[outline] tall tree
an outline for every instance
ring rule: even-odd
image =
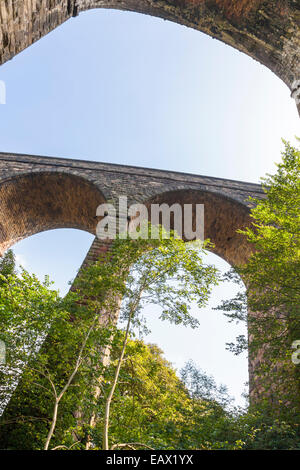
[[[8,250],[3,256],[0,260],[0,274],[5,277],[9,275],[17,274],[16,273],[17,269],[16,268],[16,261],[14,253],[12,250]],[[4,283],[3,278],[0,281],[0,283]]]
[[[229,401],[229,397],[222,388],[217,386],[210,377],[193,366],[193,383],[200,392],[195,396],[186,383],[180,379],[172,365],[165,359],[161,350],[155,344],[146,344],[141,340],[129,338],[119,379],[111,405],[110,430],[110,449],[142,449],[146,448],[159,449],[227,449],[240,448],[239,436],[235,429],[235,419],[231,413],[222,407],[221,400]],[[119,331],[120,338],[116,341],[112,353],[112,362],[105,372],[104,392],[109,391],[122,346],[124,336],[124,332]],[[102,404],[99,408],[99,420],[93,432],[93,438],[97,448],[102,448],[104,409]],[[184,369],[191,373],[190,361]],[[212,397],[216,390],[220,403]]]
[[[299,365],[293,363],[292,358],[294,340],[300,340],[300,219],[299,215],[300,201],[300,151],[285,141],[285,149],[282,155],[282,162],[277,165],[277,172],[263,179],[265,198],[259,200],[251,199],[254,206],[251,211],[252,226],[242,232],[253,246],[254,251],[246,265],[235,267],[246,286],[246,293],[241,290],[235,298],[225,302],[218,308],[224,311],[231,321],[240,320],[248,322],[249,328],[249,348],[250,358],[255,359],[255,386],[257,394],[265,397],[271,412],[284,414],[288,413],[297,420],[300,402],[299,373]],[[234,352],[239,353],[247,347],[247,339],[240,335],[236,345],[229,345]],[[241,283],[237,275],[231,272],[226,277]]]
[[[130,328],[142,322],[141,309],[146,302],[162,306],[161,319],[196,327],[198,322],[189,311],[189,301],[196,300],[199,306],[205,305],[212,285],[217,282],[217,272],[213,266],[204,265],[201,257],[204,246],[195,247],[178,239],[172,234],[166,239],[161,231],[158,239],[145,239],[141,236],[138,240],[124,239],[115,240],[109,253],[103,253],[98,262],[84,270],[78,278],[73,290],[63,299],[57,299],[55,293],[45,292],[43,296],[34,279],[24,272],[25,281],[21,287],[17,277],[10,277],[1,293],[1,300],[6,307],[3,328],[15,329],[21,324],[27,336],[48,333],[47,339],[38,352],[30,351],[26,368],[19,385],[20,393],[14,395],[3,416],[0,432],[1,446],[16,448],[52,448],[58,445],[72,445],[76,439],[79,447],[86,444],[86,434],[97,420],[100,396],[93,391],[102,387],[103,367],[103,351],[113,340],[116,329],[114,324],[103,324],[102,317],[114,318],[122,300],[121,316],[128,322],[119,359],[112,384],[105,399],[104,448],[108,447],[108,428],[111,404],[122,364]],[[49,308],[43,311],[43,302],[50,296]],[[11,285],[16,287],[16,295],[11,296]]]
[[[162,309],[160,318],[176,324],[182,324],[193,327],[198,326],[198,320],[191,315],[189,306],[192,301],[196,301],[199,306],[204,306],[208,299],[211,286],[217,282],[217,272],[215,267],[204,265],[202,259],[202,255],[205,245],[198,243],[186,244],[172,233],[167,235],[161,227],[157,239],[145,238],[143,233],[138,240],[124,239],[117,239],[113,244],[110,263],[98,263],[92,266],[87,272],[87,277],[90,296],[94,286],[94,280],[101,279],[108,289],[103,298],[109,300],[122,297],[121,316],[126,322],[125,334],[120,354],[110,388],[104,396],[105,404],[105,411],[103,427],[103,449],[109,449],[109,427],[111,403],[115,392],[126,349],[127,341],[134,326],[144,327],[145,320],[141,313],[145,304],[159,305]],[[84,275],[80,277],[79,284],[87,282]],[[107,311],[110,307],[104,305],[103,309]],[[97,287],[93,295],[97,295]],[[151,233],[151,227],[146,228]]]

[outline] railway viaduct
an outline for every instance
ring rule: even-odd
[[[97,217],[97,207],[103,203],[109,203],[118,208],[119,197],[126,196],[128,200],[128,206],[135,204],[143,204],[150,208],[150,204],[192,204],[193,231],[196,223],[196,204],[204,204],[204,237],[210,239],[214,245],[213,251],[232,266],[246,262],[252,250],[245,238],[236,231],[251,225],[249,196],[256,198],[265,197],[261,185],[219,178],[139,167],[70,159],[6,153],[0,153],[0,256],[10,247],[19,241],[36,233],[57,228],[73,228],[83,230],[96,235],[96,227],[101,218]],[[261,388],[256,378],[256,371],[263,360],[263,350],[254,357],[249,357],[249,375],[250,395],[255,401],[261,393]],[[83,264],[89,264],[97,259],[101,251],[108,249],[110,245],[110,240],[101,240],[95,237]]]
[[[2,0],[0,6],[0,64],[10,59],[30,45],[66,21],[84,11],[99,8],[107,8],[139,12],[172,21],[203,32],[235,48],[257,60],[274,72],[288,86],[300,112],[300,0],[295,0]]]
[[[211,239],[215,246],[214,252],[233,265],[246,261],[250,253],[250,248],[236,230],[250,224],[248,196],[262,196],[262,189],[259,185],[210,177],[120,165],[56,158],[0,153],[0,256],[8,248],[20,240],[40,231],[63,227],[82,229],[95,234],[97,219],[95,215],[97,206],[104,202],[117,203],[119,195],[128,196],[128,203],[181,203],[203,203],[205,208],[205,237]],[[0,4],[0,64],[4,63],[69,19],[94,8],[108,8],[138,12],[162,18],[196,29],[233,47],[253,58],[271,70],[288,86],[300,113],[300,0],[293,0],[3,0]],[[87,255],[86,262],[93,260],[101,248],[100,240],[95,240]],[[258,358],[250,358],[249,368],[251,388]]]
[[[260,185],[218,178],[129,166],[69,159],[4,153],[0,153],[0,256],[10,247],[19,241],[36,233],[57,228],[74,228],[83,230],[95,235],[98,221],[96,211],[99,204],[111,202],[117,209],[119,196],[127,196],[129,204],[142,203],[149,207],[151,203],[161,204],[166,203],[170,206],[175,203],[193,205],[193,219],[195,219],[195,204],[204,204],[204,237],[210,239],[215,246],[213,251],[233,266],[246,261],[251,252],[251,248],[240,234],[236,233],[237,229],[245,227],[250,224],[249,209],[250,209],[249,196],[261,198],[264,194]],[[95,238],[84,262],[88,264],[97,258],[101,250],[107,248],[107,242]],[[255,368],[260,358],[256,357],[249,361],[250,384],[255,375]]]
[[[237,229],[246,226],[249,222],[249,196],[258,197],[264,195],[260,185],[217,178],[137,167],[69,159],[0,153],[0,255],[13,244],[29,236],[42,231],[58,228],[75,228],[87,231],[95,235],[98,221],[96,210],[100,203],[111,203],[117,208],[119,196],[127,196],[129,205],[139,202],[148,206],[152,203],[161,204],[204,204],[205,222],[205,238],[210,238],[215,246],[215,252],[232,265],[244,262],[251,252],[242,236],[236,233]],[[96,240],[92,249],[100,242]]]

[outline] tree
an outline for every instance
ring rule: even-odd
[[[4,386],[4,382],[9,381],[8,376],[5,372],[5,365],[7,358],[7,345],[8,339],[5,333],[0,331],[0,395],[0,416],[2,412],[4,405],[9,398],[10,391],[11,387],[10,387],[7,382]],[[8,250],[0,260],[0,287],[5,283],[8,276],[11,275],[16,274],[16,267],[15,258],[14,254],[12,250]],[[3,380],[4,374],[6,375],[6,381]],[[10,381],[13,382],[13,377],[10,377]]]
[[[263,411],[248,411],[233,407],[230,399],[224,387],[216,385],[215,381],[189,360],[180,372],[181,380],[171,364],[163,357],[163,353],[156,345],[146,344],[141,340],[129,339],[123,364],[111,407],[110,428],[111,449],[140,449],[147,448],[163,450],[171,449],[196,449],[209,450],[218,449],[229,450],[252,449],[300,449],[300,429],[299,425],[272,418]],[[124,338],[124,332],[119,331],[113,347],[111,365],[105,370],[104,379],[108,390],[112,381]],[[99,420],[93,432],[93,440],[97,448],[102,448],[104,408],[99,408]]]
[[[215,267],[203,265],[201,257],[205,245],[195,244],[187,244],[173,234],[167,234],[160,228],[159,238],[155,239],[141,237],[137,240],[125,239],[117,239],[113,244],[110,263],[97,263],[88,270],[87,276],[80,276],[79,284],[88,282],[90,296],[96,282],[99,278],[108,289],[103,298],[108,300],[122,297],[121,316],[127,323],[119,359],[117,363],[114,376],[108,393],[104,395],[105,405],[105,410],[103,426],[103,439],[102,448],[107,450],[109,446],[108,435],[111,403],[117,384],[131,328],[135,326],[144,326],[144,320],[141,314],[142,307],[147,303],[159,305],[162,309],[161,319],[177,324],[183,323],[192,327],[198,326],[198,321],[189,313],[189,303],[195,300],[199,307],[204,306],[208,299],[211,286],[217,282],[217,272]],[[107,311],[110,307],[106,305],[104,300],[103,309]],[[97,295],[97,285],[96,290],[92,295]]]
[[[271,405],[273,412],[285,414],[289,412],[296,420],[300,404],[299,387],[299,367],[292,363],[291,358],[293,341],[300,339],[299,305],[300,301],[300,229],[299,209],[300,205],[300,151],[285,142],[285,150],[282,154],[282,163],[278,164],[276,175],[268,175],[263,179],[264,199],[250,199],[254,206],[251,211],[252,226],[241,232],[253,246],[254,250],[246,265],[234,268],[246,284],[246,293],[241,290],[235,298],[225,302],[218,308],[224,311],[231,321],[237,320],[247,321],[250,335],[249,348],[250,357],[260,357],[260,367],[256,366],[256,387],[260,387],[260,392]],[[228,345],[234,352],[238,353],[247,348],[247,339],[240,335],[236,345]],[[226,277],[241,284],[237,275],[231,272]],[[288,407],[282,406],[285,401]]]
[[[197,399],[205,400],[209,402],[214,402],[218,404],[225,409],[230,406],[233,400],[228,394],[227,387],[223,385],[217,386],[217,385],[213,377],[209,376],[203,371],[196,366],[192,360],[188,360],[180,372],[180,376],[183,382],[189,391],[190,397]]]
[[[16,263],[15,256],[12,250],[8,250],[0,260],[0,274],[5,277],[9,275],[11,275],[16,274],[17,270],[16,269]],[[0,281],[1,285],[4,282],[2,278]]]
[[[23,270],[20,275],[10,275],[2,279],[4,284],[0,288],[0,330],[5,335],[9,352],[3,378],[3,391],[11,392],[19,378],[17,389],[6,407],[0,423],[0,440],[2,448],[41,449],[48,449],[55,430],[58,443],[63,439],[65,431],[77,424],[74,410],[79,409],[84,399],[84,392],[93,380],[93,356],[95,344],[107,342],[106,332],[95,327],[99,316],[99,311],[90,307],[102,304],[95,299],[91,303],[83,302],[77,292],[70,291],[64,299],[59,298],[58,292],[50,289],[51,284],[47,278],[41,284],[36,277]]]
[[[239,437],[241,443],[242,449],[249,450],[300,450],[300,428],[299,423],[281,419],[270,415],[269,410],[265,410],[262,406],[260,409],[252,410],[248,410],[248,412],[240,414],[235,420],[234,425],[234,431]]]
[[[236,429],[236,419],[233,411],[226,411],[221,404],[215,401],[213,395],[216,390],[220,401],[228,402],[229,398],[223,388],[218,386],[202,371],[193,366],[194,378],[193,383],[201,393],[196,396],[177,375],[173,367],[163,356],[163,352],[155,344],[145,344],[145,341],[129,338],[122,368],[111,406],[110,427],[110,449],[141,449],[145,448],[165,450],[170,449],[233,449],[242,447],[239,441],[240,437]],[[104,389],[109,391],[121,350],[125,332],[119,331],[112,352],[112,360],[104,375]],[[99,406],[99,420],[93,431],[93,440],[97,449],[102,447],[104,412],[104,407]],[[192,370],[190,361],[184,369]]]
[[[228,406],[230,400],[223,386],[217,386],[213,380],[189,361],[181,372],[182,381],[169,362],[165,360],[160,349],[154,345],[147,345],[142,341],[129,338],[116,389],[111,403],[110,424],[110,447],[114,449],[132,449],[143,448],[166,449],[296,449],[300,447],[299,426],[273,419],[261,412],[242,413]],[[78,304],[77,298],[61,301],[55,292],[49,291],[42,285],[29,282],[24,272],[19,279],[18,289],[13,291],[18,304],[24,308],[11,318],[11,327],[17,326],[20,319],[33,317],[36,322],[33,326],[43,332],[43,321],[51,319],[53,328],[45,350],[33,351],[26,348],[27,368],[21,380],[23,394],[13,395],[11,413],[4,416],[0,427],[1,447],[8,443],[10,448],[21,448],[40,449],[44,447],[53,419],[55,400],[49,381],[49,376],[60,394],[75,368],[82,346],[92,322],[88,319],[89,311],[84,304]],[[110,336],[101,338],[98,330],[93,331],[84,349],[86,361],[81,362],[73,381],[63,394],[59,403],[57,421],[49,448],[66,448],[77,449],[84,448],[89,414],[97,410],[96,426],[92,430],[92,440],[96,448],[102,448],[104,412],[104,396],[109,393],[124,341],[125,331],[115,329],[112,341]],[[99,368],[99,353],[98,344],[104,345],[109,339],[111,347],[111,363],[105,368]],[[102,396],[93,404],[93,393],[88,393],[96,383],[100,370],[102,374]],[[72,410],[81,408],[85,422],[79,422]],[[1,298],[10,298],[7,291],[1,291]],[[46,300],[48,307],[45,312],[41,308]],[[13,412],[22,408],[21,416]],[[11,312],[8,301],[6,313]],[[65,360],[61,361],[60,353]]]
[[[79,274],[72,291],[62,300],[52,291],[40,292],[36,279],[23,272],[27,282],[21,287],[17,278],[11,276],[0,296],[6,307],[3,328],[17,328],[21,320],[27,339],[33,332],[35,339],[47,333],[47,338],[38,351],[30,350],[26,370],[18,386],[20,393],[14,394],[3,416],[2,423],[6,426],[0,430],[1,447],[35,449],[52,447],[77,445],[80,449],[90,441],[90,431],[96,422],[101,396],[96,390],[102,390],[102,379],[105,366],[103,356],[111,346],[116,332],[115,321],[121,298],[123,299],[121,314],[127,322],[127,328],[113,382],[106,398],[106,410],[104,422],[104,448],[108,448],[108,428],[111,404],[122,364],[130,328],[142,322],[140,314],[142,305],[148,302],[163,306],[161,319],[196,327],[199,322],[189,314],[189,301],[196,300],[199,306],[205,305],[212,285],[217,282],[216,268],[202,264],[201,254],[204,247],[195,248],[172,235],[165,239],[161,230],[159,239],[115,239],[109,253],[103,253],[98,262]],[[17,287],[17,296],[10,296],[11,285]],[[43,303],[49,297],[49,307],[43,312]],[[34,321],[32,317],[37,311],[39,320]],[[19,321],[16,316],[17,310],[20,316]]]
[[[110,449],[117,449],[128,448],[135,449],[144,448],[161,449],[174,448],[181,424],[185,418],[182,412],[188,405],[189,401],[187,392],[171,365],[163,358],[161,350],[155,345],[147,345],[141,340],[136,340],[129,338],[127,343],[126,352],[111,405],[110,422]],[[112,351],[111,363],[104,373],[103,393],[108,396],[115,374],[116,366],[119,360],[125,333],[120,330],[117,335]],[[93,441],[97,449],[103,447],[103,429],[105,414],[105,407],[103,403],[99,403],[97,424],[93,430]]]
[[[54,312],[57,304],[57,293],[49,289],[50,284],[47,278],[41,284],[36,277],[22,269],[20,276],[16,274],[14,259],[12,252],[8,252],[2,263],[0,277],[0,337],[6,346],[6,360],[5,364],[1,366],[0,373],[1,378],[0,395],[0,410],[2,411],[17,382],[24,367],[28,361],[32,353],[38,349],[42,336],[47,329],[47,326],[54,316]]]

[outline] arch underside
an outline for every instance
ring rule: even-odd
[[[96,215],[97,207],[106,201],[100,190],[94,184],[82,177],[60,172],[39,172],[16,176],[0,184],[0,254],[17,242],[36,233],[57,228],[75,228],[83,230],[95,235],[99,219]],[[151,204],[166,204],[170,207],[174,204],[179,204],[182,208],[182,213],[184,218],[184,204],[190,204],[192,208],[192,229],[196,231],[196,204],[204,204],[204,239],[209,238],[214,245],[213,252],[220,256],[232,265],[244,263],[252,251],[244,236],[237,233],[238,229],[244,228],[250,224],[249,208],[241,203],[217,193],[190,189],[179,189],[160,193],[144,202],[149,214]],[[171,228],[174,228],[174,215],[171,211]],[[184,228],[185,221],[183,217],[182,222]]]
[[[57,228],[77,228],[95,234],[97,220],[95,216],[98,205],[105,202],[103,195],[94,185],[80,177],[59,173],[48,173],[33,173],[8,180],[0,185],[0,256],[7,249],[19,241],[36,233]]]
[[[3,63],[57,27],[68,19],[84,11],[97,8],[117,9],[143,13],[169,20],[201,31],[245,53],[263,64],[275,73],[292,89],[294,80],[300,80],[300,5],[298,1],[278,0],[145,0],[56,0],[41,2],[30,0],[24,0],[20,2],[13,2],[5,1],[1,2],[0,15],[1,20],[0,27],[0,63]]]
[[[251,253],[251,247],[244,236],[238,233],[237,230],[245,228],[251,224],[251,220],[249,214],[249,207],[219,194],[205,191],[195,190],[174,190],[157,195],[144,203],[148,209],[148,214],[150,214],[150,208],[151,204],[166,204],[170,207],[174,204],[179,204],[182,209],[182,225],[184,228],[184,204],[192,204],[192,230],[196,231],[196,204],[203,204],[204,208],[204,239],[209,239],[213,245],[211,251],[221,257],[232,266],[238,265],[246,262]],[[171,211],[170,228],[174,230],[174,215]],[[160,223],[163,223],[161,218]]]

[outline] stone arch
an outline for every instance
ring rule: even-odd
[[[151,204],[161,204],[165,203],[171,206],[176,203],[183,207],[184,204],[193,204],[193,230],[195,230],[195,204],[204,204],[204,239],[209,238],[214,245],[212,251],[233,266],[246,262],[251,252],[251,248],[245,237],[235,232],[250,225],[251,221],[249,213],[249,208],[245,205],[237,201],[214,192],[190,189],[177,189],[158,194],[147,200],[145,204],[149,211]],[[174,228],[173,222],[171,213],[171,228]]]
[[[250,209],[247,205],[237,201],[220,193],[203,190],[187,189],[174,189],[174,190],[163,192],[156,195],[145,201],[149,215],[151,204],[161,204],[165,203],[171,206],[174,204],[194,204],[204,204],[204,239],[210,239],[214,246],[210,251],[226,261],[232,267],[245,263],[253,251],[253,247],[249,244],[245,236],[237,233],[237,229],[243,229],[251,225]],[[252,403],[254,403],[256,395],[259,394],[258,384],[256,381],[256,369],[259,357],[250,353],[248,349],[249,391]],[[195,207],[193,207],[193,230],[195,227]],[[172,216],[171,218],[171,229],[174,228]],[[250,333],[248,329],[248,336],[250,342],[251,340]],[[251,310],[247,314],[252,315]]]
[[[10,59],[73,16],[77,16],[81,12],[97,8],[115,9],[138,12],[162,18],[196,29],[233,47],[257,60],[271,70],[287,84],[296,100],[300,113],[300,90],[299,86],[300,72],[300,43],[299,10],[298,2],[285,0],[176,0],[172,1],[166,0],[151,1],[147,0],[52,0],[41,4],[30,0],[14,3],[4,1],[0,13],[0,36],[2,44],[0,51],[0,64]]]
[[[98,205],[105,202],[102,192],[92,183],[86,179],[76,175],[53,171],[40,171],[15,176],[5,181],[0,184],[0,256],[11,246],[17,242],[36,233],[57,228],[75,228],[95,234],[97,221],[96,216],[96,209]]]

